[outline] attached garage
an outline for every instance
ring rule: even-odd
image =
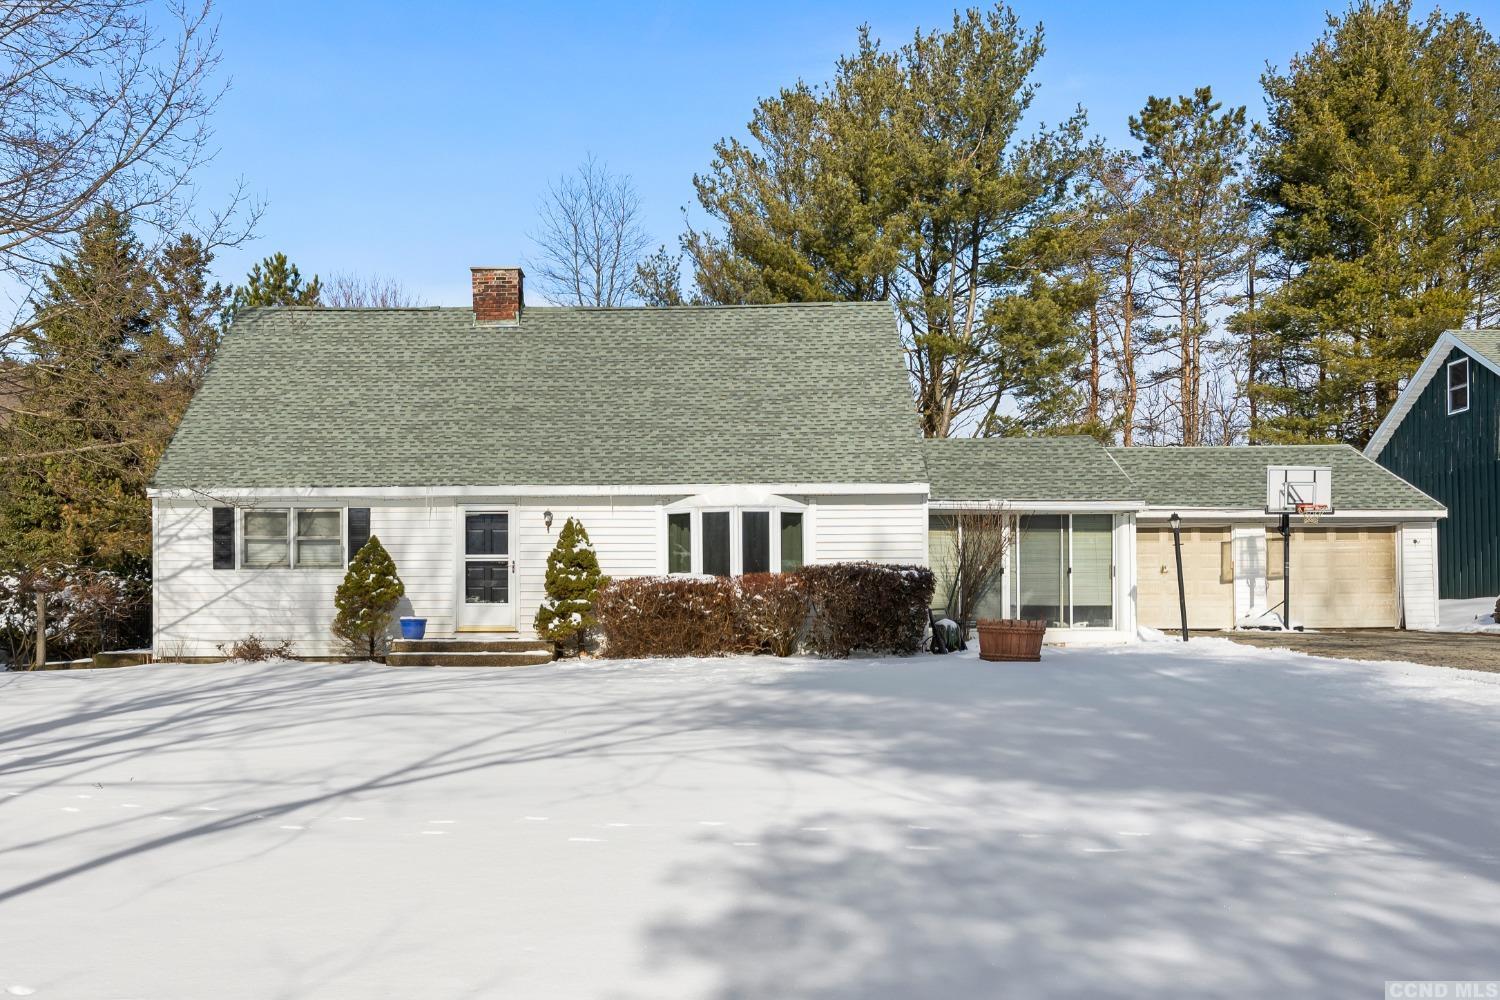
[[[1228,629],[1235,625],[1235,611],[1233,577],[1224,573],[1225,552],[1230,540],[1230,527],[1184,527],[1182,531],[1183,570],[1189,625],[1191,629]],[[1163,630],[1179,629],[1181,625],[1173,536],[1168,527],[1141,526],[1137,532],[1138,562],[1138,620],[1142,625]]]
[[[1310,628],[1344,628],[1395,627],[1400,624],[1397,563],[1397,529],[1393,527],[1305,527],[1294,524],[1291,545],[1291,588],[1292,618]],[[1269,564],[1278,578],[1269,585],[1270,600],[1278,603],[1282,599],[1280,531],[1269,533]]]

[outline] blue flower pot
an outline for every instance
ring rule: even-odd
[[[400,621],[400,627],[403,639],[419,640],[425,637],[426,618],[402,617]]]

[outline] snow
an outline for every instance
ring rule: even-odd
[[[278,663],[0,674],[0,993],[72,1000],[453,997],[752,1000],[1038,997],[1117,998],[1374,997],[1387,979],[1500,979],[1500,674],[1332,660],[1197,640],[1044,652],[1041,664],[987,664],[965,654],[835,662],[763,658],[579,663],[493,670]]]
[[[1496,598],[1485,598],[1439,601],[1439,625],[1436,631],[1500,633],[1500,624],[1495,621]]]

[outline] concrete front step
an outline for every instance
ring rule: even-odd
[[[553,652],[554,644],[549,641],[526,639],[515,637],[503,637],[486,639],[470,638],[446,639],[424,639],[418,640],[394,639],[390,650],[394,653],[467,653],[490,652],[534,652],[538,651]]]
[[[386,658],[386,664],[396,666],[438,666],[503,667],[537,665],[549,663],[553,661],[553,653],[549,650],[417,652],[402,652],[393,650]]]

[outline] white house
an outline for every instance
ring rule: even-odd
[[[543,591],[545,560],[566,517],[583,521],[608,575],[782,571],[807,563],[862,560],[921,565],[941,546],[944,509],[980,503],[1017,519],[1018,534],[1005,582],[982,611],[1048,619],[1054,640],[1131,639],[1137,623],[1158,624],[1155,525],[1172,509],[1236,541],[1268,520],[1245,486],[1277,457],[1250,449],[1199,449],[1187,476],[1148,456],[1166,450],[1108,449],[1082,438],[923,442],[919,435],[892,308],[886,303],[596,309],[525,306],[520,269],[475,268],[472,308],[255,310],[238,318],[152,481],[155,643],[158,655],[216,657],[219,645],[253,634],[292,641],[302,656],[334,655],[333,595],[351,555],[373,533],[389,548],[407,589],[401,613],[427,617],[429,638],[528,634]],[[1379,490],[1362,485],[1349,530],[1394,530],[1403,546],[1384,571],[1400,597],[1396,614],[1367,615],[1370,624],[1424,624],[1436,608],[1417,549],[1442,507],[1349,449],[1338,449],[1335,485],[1378,476]],[[1231,626],[1265,595],[1248,557],[1229,562],[1233,613],[1195,617],[1194,625]],[[1323,543],[1306,548],[1320,559],[1366,561],[1368,552]],[[1232,465],[1236,487],[1200,497],[1191,488]],[[1192,566],[1212,538],[1191,536]],[[1339,624],[1349,611],[1335,600],[1325,617]]]

